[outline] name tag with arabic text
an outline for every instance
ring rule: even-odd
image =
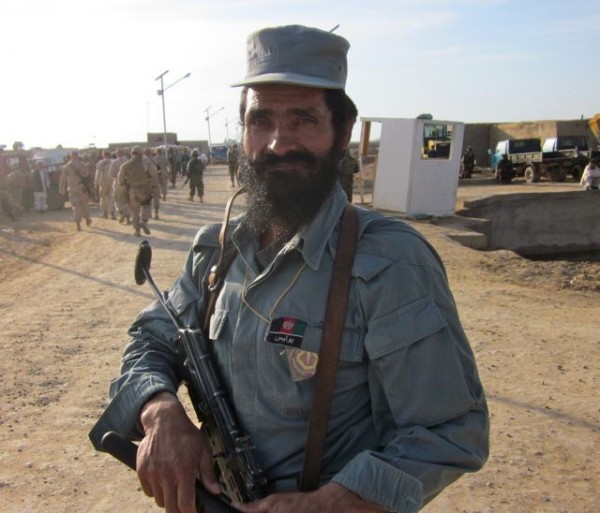
[[[265,339],[267,342],[281,344],[290,347],[300,347],[302,343],[306,329],[307,323],[304,321],[290,317],[282,317],[271,320]]]

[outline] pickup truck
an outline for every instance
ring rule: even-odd
[[[518,139],[499,141],[492,157],[492,169],[497,178],[505,184],[511,180],[501,180],[498,175],[499,163],[502,159],[502,155],[506,154],[511,163],[514,176],[523,176],[527,183],[539,182],[542,176],[547,176],[553,181],[561,182],[565,180],[570,173],[574,181],[579,181],[583,170],[591,154],[585,136],[561,136],[545,139],[543,146],[539,139],[532,138],[528,139]]]
[[[503,183],[509,183],[514,176],[523,176],[527,177],[532,176],[540,163],[542,159],[541,144],[540,140],[535,138],[527,139],[511,139],[498,142],[494,153],[492,156],[492,169],[496,178]],[[512,173],[510,177],[502,177],[499,175],[500,167],[499,165],[505,153],[511,163]],[[539,181],[539,177],[538,180],[527,180],[530,181]]]

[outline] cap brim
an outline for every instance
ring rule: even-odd
[[[309,87],[332,89],[345,89],[345,84],[338,81],[332,81],[313,76],[303,74],[291,73],[271,73],[263,74],[253,77],[249,77],[242,81],[232,84],[231,87],[250,86],[255,85],[274,84],[295,85]]]

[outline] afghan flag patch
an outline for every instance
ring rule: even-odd
[[[281,344],[290,347],[300,347],[302,342],[307,325],[305,321],[288,317],[280,317],[272,320],[265,338],[266,341],[272,343]]]

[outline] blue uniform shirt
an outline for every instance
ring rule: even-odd
[[[332,409],[322,467],[322,483],[333,480],[388,511],[415,512],[463,473],[480,469],[488,455],[488,413],[474,358],[459,319],[443,266],[433,248],[408,224],[359,208],[359,241],[355,258]],[[239,252],[228,272],[210,322],[209,336],[214,342],[215,355],[242,426],[255,443],[258,462],[268,477],[270,491],[296,491],[302,466],[309,411],[313,394],[313,375],[322,338],[324,313],[345,196],[339,185],[312,222],[303,228],[271,258],[259,250],[257,241],[239,220],[232,222],[231,241]],[[100,434],[110,428],[132,437],[138,436],[138,410],[155,392],[178,390],[174,369],[175,357],[171,340],[175,331],[161,307],[155,303],[142,312],[130,329],[133,339],[124,352],[121,376],[111,383],[112,402],[91,435],[97,446]],[[205,278],[218,255],[218,224],[202,228],[197,235],[182,274],[169,294],[169,301],[188,323],[199,325]]]

